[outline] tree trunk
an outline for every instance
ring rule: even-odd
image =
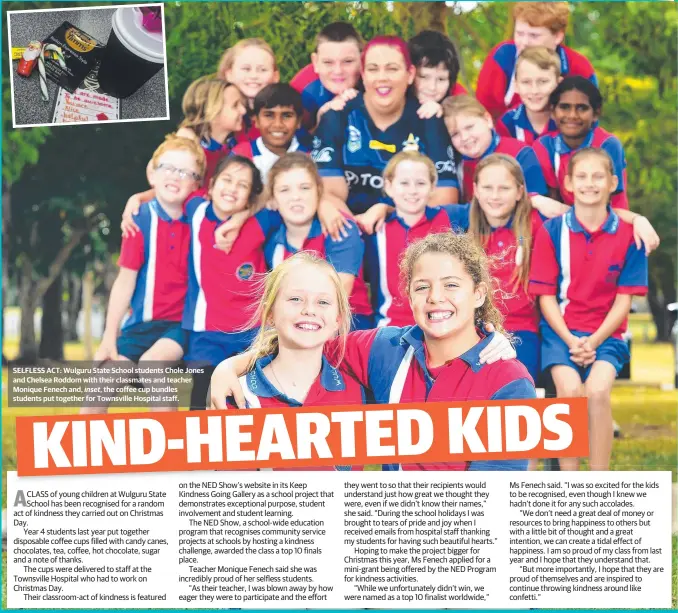
[[[68,292],[69,298],[66,307],[66,326],[64,332],[64,341],[78,341],[77,326],[77,321],[81,306],[82,300],[82,282],[79,275],[72,273],[68,275],[67,282]]]
[[[34,298],[33,267],[31,261],[25,256],[21,265],[19,303],[21,316],[20,331],[19,356],[16,361],[23,364],[36,364],[38,355],[38,346],[36,340],[34,320],[36,305]]]
[[[41,337],[40,341],[39,354],[40,358],[58,361],[63,361],[63,346],[64,340],[62,310],[62,276],[60,273],[44,294],[42,304]]]
[[[92,305],[94,293],[94,273],[90,270],[85,273],[83,278],[82,289],[82,297],[83,317],[84,329],[83,333],[84,359],[90,361],[94,356],[92,329]]]
[[[94,227],[100,218],[100,215],[94,215],[87,220],[84,227],[72,231],[69,239],[58,252],[49,267],[47,275],[34,281],[33,276],[34,268],[29,255],[37,251],[38,233],[38,226],[35,222],[31,230],[28,252],[23,254],[20,307],[21,305],[21,332],[19,360],[29,363],[34,363],[37,359],[38,354],[33,317],[36,307],[42,300],[48,289],[61,273],[69,257],[85,235]]]
[[[11,218],[11,189],[9,185],[3,181],[2,210],[2,285],[3,289],[2,294],[2,302],[0,316],[2,319],[2,327],[4,330],[4,314],[6,303],[6,293],[9,286],[9,255]],[[7,362],[3,350],[2,355],[2,365],[4,366]]]

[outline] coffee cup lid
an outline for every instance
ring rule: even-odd
[[[113,16],[113,29],[119,41],[132,53],[152,63],[164,63],[163,33],[148,32],[142,25],[142,15],[138,8],[131,7],[120,7]]]

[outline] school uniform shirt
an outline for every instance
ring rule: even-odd
[[[236,144],[245,143],[249,141],[255,140],[261,136],[260,130],[256,126],[252,114],[250,113],[243,116],[243,126],[241,130],[233,135]]]
[[[570,149],[559,133],[544,135],[534,143],[533,148],[543,172],[544,177],[549,188],[558,190],[564,203],[570,205],[574,203],[574,194],[566,189],[564,183],[570,159],[575,152],[582,148],[591,147],[601,148],[609,154],[613,162],[614,173],[618,179],[618,188],[611,196],[610,203],[613,208],[629,209],[626,187],[627,182],[626,171],[626,161],[624,149],[618,138],[597,125],[589,133],[582,144],[577,149]]]
[[[457,205],[448,205],[441,207],[427,207],[423,216],[412,228],[394,211],[388,215],[381,229],[374,234],[365,236],[365,263],[366,277],[370,285],[372,301],[377,327],[414,325],[414,320],[407,296],[401,292],[400,273],[398,263],[401,256],[409,244],[430,234],[443,232],[457,228]],[[464,221],[463,211],[460,220]]]
[[[420,119],[417,114],[419,103],[412,97],[408,97],[401,117],[384,131],[377,129],[368,113],[362,93],[347,103],[342,111],[330,110],[322,116],[313,140],[312,158],[318,166],[321,177],[345,177],[349,191],[347,204],[353,213],[363,213],[376,202],[390,202],[382,193],[383,183],[382,172],[391,157],[403,149],[415,149],[431,158],[435,163],[438,174],[438,187],[458,187],[454,152],[442,118]]]
[[[365,248],[363,240],[356,225],[352,224],[348,231],[348,236],[339,241],[334,241],[328,236],[323,235],[319,219],[315,216],[308,234],[301,248],[297,250],[287,242],[287,228],[282,224],[266,243],[264,251],[268,267],[272,269],[298,251],[312,251],[330,263],[338,273],[346,273],[355,277],[352,293],[349,299],[352,313],[356,315],[372,315],[372,308],[368,298],[367,288],[364,277],[362,265]]]
[[[513,231],[513,216],[504,227],[492,228],[483,247],[488,256],[493,258],[490,264],[490,273],[498,282],[503,295],[495,297],[496,306],[504,316],[504,329],[514,332],[523,331],[538,332],[539,326],[539,315],[535,299],[525,290],[523,284],[515,284],[514,275],[517,263],[518,244]],[[468,231],[469,227],[470,204],[456,205],[455,224],[464,232]],[[531,236],[533,245],[536,235],[544,223],[544,219],[534,208],[531,213]],[[522,257],[527,257],[523,251]]]
[[[199,332],[210,331],[233,332],[242,330],[252,316],[257,298],[255,294],[255,282],[267,271],[263,249],[264,242],[281,223],[280,217],[275,211],[262,210],[244,224],[229,254],[216,247],[214,233],[216,228],[226,222],[217,218],[211,201],[196,197],[186,203],[186,212],[189,222],[191,240],[189,266],[188,289],[182,323],[184,329]]]
[[[261,175],[262,182],[266,182],[269,171],[275,163],[281,156],[269,150],[264,143],[261,136],[254,140],[237,144],[233,149],[231,154],[245,157],[253,161]],[[298,151],[306,153],[310,152],[309,148],[300,142],[299,138],[295,134],[286,152],[291,152]]]
[[[520,166],[525,177],[526,187],[529,194],[547,195],[548,189],[538,160],[531,147],[515,139],[500,135],[493,130],[490,144],[487,150],[478,158],[470,158],[463,156],[461,171],[464,199],[463,201],[470,202],[474,192],[474,175],[476,166],[480,160],[494,153],[507,155],[516,159]]]
[[[558,130],[555,122],[551,117],[541,133],[538,133],[532,125],[528,117],[524,104],[521,104],[514,109],[510,110],[503,114],[496,124],[496,130],[499,135],[513,138],[528,145],[531,145],[541,136]]]
[[[275,386],[265,375],[264,369],[275,358],[274,354],[257,360],[253,369],[240,378],[240,382],[246,402],[247,408],[293,408],[305,406],[335,406],[357,404],[365,404],[365,393],[364,389],[357,380],[331,365],[323,356],[321,371],[311,387],[303,404],[289,397]],[[272,469],[274,470],[302,470],[325,471],[339,470],[343,471],[354,470],[362,470],[362,466],[345,465],[305,468]],[[233,401],[230,397],[227,401],[230,406],[235,406]]]
[[[502,361],[491,364],[480,364],[479,355],[491,340],[494,334],[489,335],[462,355],[439,368],[429,369],[423,331],[417,326],[401,327],[384,327],[371,330],[353,332],[348,335],[343,364],[355,375],[359,382],[371,391],[377,403],[392,403],[516,399],[536,398],[534,383],[524,366],[515,359]],[[471,462],[470,470],[511,470],[520,465],[523,470],[527,462],[517,461]],[[462,470],[466,468],[466,462],[428,464],[424,463],[403,465],[402,470]],[[332,356],[336,351],[336,344],[328,348]]]
[[[333,99],[335,95],[323,85],[317,73],[314,69],[312,64],[308,64],[295,75],[290,82],[290,86],[296,90],[301,94],[304,111],[304,117],[303,124],[309,128],[315,124],[316,116],[319,109],[325,104]]]
[[[211,179],[214,175],[217,166],[220,160],[225,157],[230,153],[236,142],[234,137],[230,137],[225,143],[221,143],[211,138],[203,138],[200,142],[206,157],[206,169],[202,187],[207,188]]]
[[[564,319],[570,331],[593,333],[598,329],[611,309],[617,294],[643,295],[647,294],[648,266],[644,248],[638,249],[635,244],[632,225],[621,221],[616,213],[608,207],[608,218],[598,230],[591,232],[584,228],[576,217],[576,211],[573,206],[565,215],[546,221],[536,237],[531,266],[529,291],[535,296],[546,295],[556,296]],[[620,340],[627,327],[626,319],[611,336]]]
[[[518,54],[515,42],[511,40],[502,42],[495,46],[487,57],[480,71],[476,91],[477,98],[494,118],[498,118],[508,110],[520,104],[520,97],[515,91],[515,67]],[[598,84],[594,69],[589,60],[581,54],[564,45],[560,45],[555,49],[560,58],[562,76],[583,76],[597,86]]]
[[[141,205],[138,213],[133,218],[140,230],[135,235],[123,238],[118,266],[138,271],[135,287],[130,306],[131,310],[123,324],[123,329],[139,323],[157,320],[181,322],[183,308],[188,286],[188,258],[190,239],[190,229],[185,216],[173,220],[160,204],[156,198]]]

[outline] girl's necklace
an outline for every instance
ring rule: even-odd
[[[274,369],[273,362],[271,362],[270,365],[272,374],[281,392],[286,396],[299,402],[303,402],[307,395],[310,389],[310,385],[306,390],[305,389],[303,394],[297,392],[302,391],[297,389],[297,384],[292,380],[291,384],[294,389],[295,395],[289,394],[277,376]]]

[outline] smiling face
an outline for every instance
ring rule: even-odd
[[[477,159],[487,150],[491,143],[492,139],[492,130],[493,126],[492,121],[489,115],[482,117],[472,114],[458,113],[457,115],[445,117],[444,121],[447,128],[453,145],[461,154],[469,158]]]
[[[548,106],[549,95],[554,91],[558,84],[558,79],[555,73],[552,69],[543,69],[529,61],[523,60],[518,63],[515,86],[516,91],[520,96],[527,109],[534,112],[544,111]]]
[[[256,116],[256,124],[260,131],[264,143],[270,150],[280,154],[286,152],[296,132],[300,128],[301,120],[292,106],[276,106],[272,108],[262,108]]]
[[[554,50],[561,44],[564,38],[564,32],[552,32],[549,28],[541,26],[531,26],[528,22],[520,20],[516,20],[514,30],[514,40],[518,54],[528,47],[542,46]]]
[[[424,213],[434,187],[431,181],[429,169],[425,163],[414,161],[406,160],[400,162],[397,166],[392,180],[386,180],[384,189],[388,196],[393,199],[396,209],[399,213],[413,216]]]
[[[427,252],[420,256],[414,264],[409,289],[409,299],[416,324],[421,328],[427,338],[438,340],[457,336],[475,328],[475,309],[484,303],[487,292],[486,286],[481,282],[477,287],[459,259],[448,254],[435,252]]]
[[[552,111],[553,117],[558,129],[564,138],[573,141],[584,139],[600,116],[593,108],[590,103],[589,97],[583,92],[576,90],[570,90],[561,94],[560,99]]]
[[[156,197],[161,204],[168,206],[181,206],[191,192],[198,188],[199,180],[194,177],[199,176],[199,171],[194,154],[186,150],[176,149],[167,151],[158,158],[156,164],[149,177],[156,193]]]
[[[225,76],[227,81],[237,86],[244,96],[251,100],[267,85],[278,82],[279,74],[275,67],[274,58],[265,50],[255,46],[248,46],[237,54],[230,69],[226,71]]]
[[[253,179],[251,168],[240,163],[232,163],[227,166],[218,176],[214,178],[209,192],[215,211],[222,217],[228,216],[247,208],[252,187]]]
[[[282,280],[273,306],[270,323],[276,329],[280,346],[290,349],[316,349],[321,347],[338,333],[340,320],[337,290],[327,271],[314,264],[302,262],[290,269]]]
[[[574,194],[575,205],[590,207],[605,207],[609,201],[610,196],[616,189],[618,185],[618,179],[616,175],[612,174],[608,163],[598,155],[582,155],[575,163],[572,174],[565,177],[565,187]]]
[[[386,45],[375,45],[369,48],[365,56],[362,78],[365,90],[365,100],[379,110],[385,113],[392,112],[404,104],[408,86],[413,83],[416,69],[412,66],[408,69],[402,54],[397,48]]]
[[[436,67],[425,66],[421,66],[417,68],[414,84],[417,97],[420,104],[430,101],[440,102],[447,96],[450,86],[450,75],[449,71],[441,61]]]
[[[305,225],[311,222],[317,213],[319,197],[318,187],[312,175],[305,168],[293,168],[282,172],[276,176],[272,192],[280,214],[285,224],[298,225]]]
[[[355,88],[360,77],[360,50],[357,40],[347,40],[340,42],[325,41],[319,44],[316,52],[311,54],[313,67],[324,87],[333,94],[337,95],[349,88]]]
[[[500,164],[495,164],[485,168],[479,172],[475,186],[474,193],[482,210],[491,226],[498,227],[505,225],[512,216],[523,193],[523,188],[516,181],[507,168]]]

